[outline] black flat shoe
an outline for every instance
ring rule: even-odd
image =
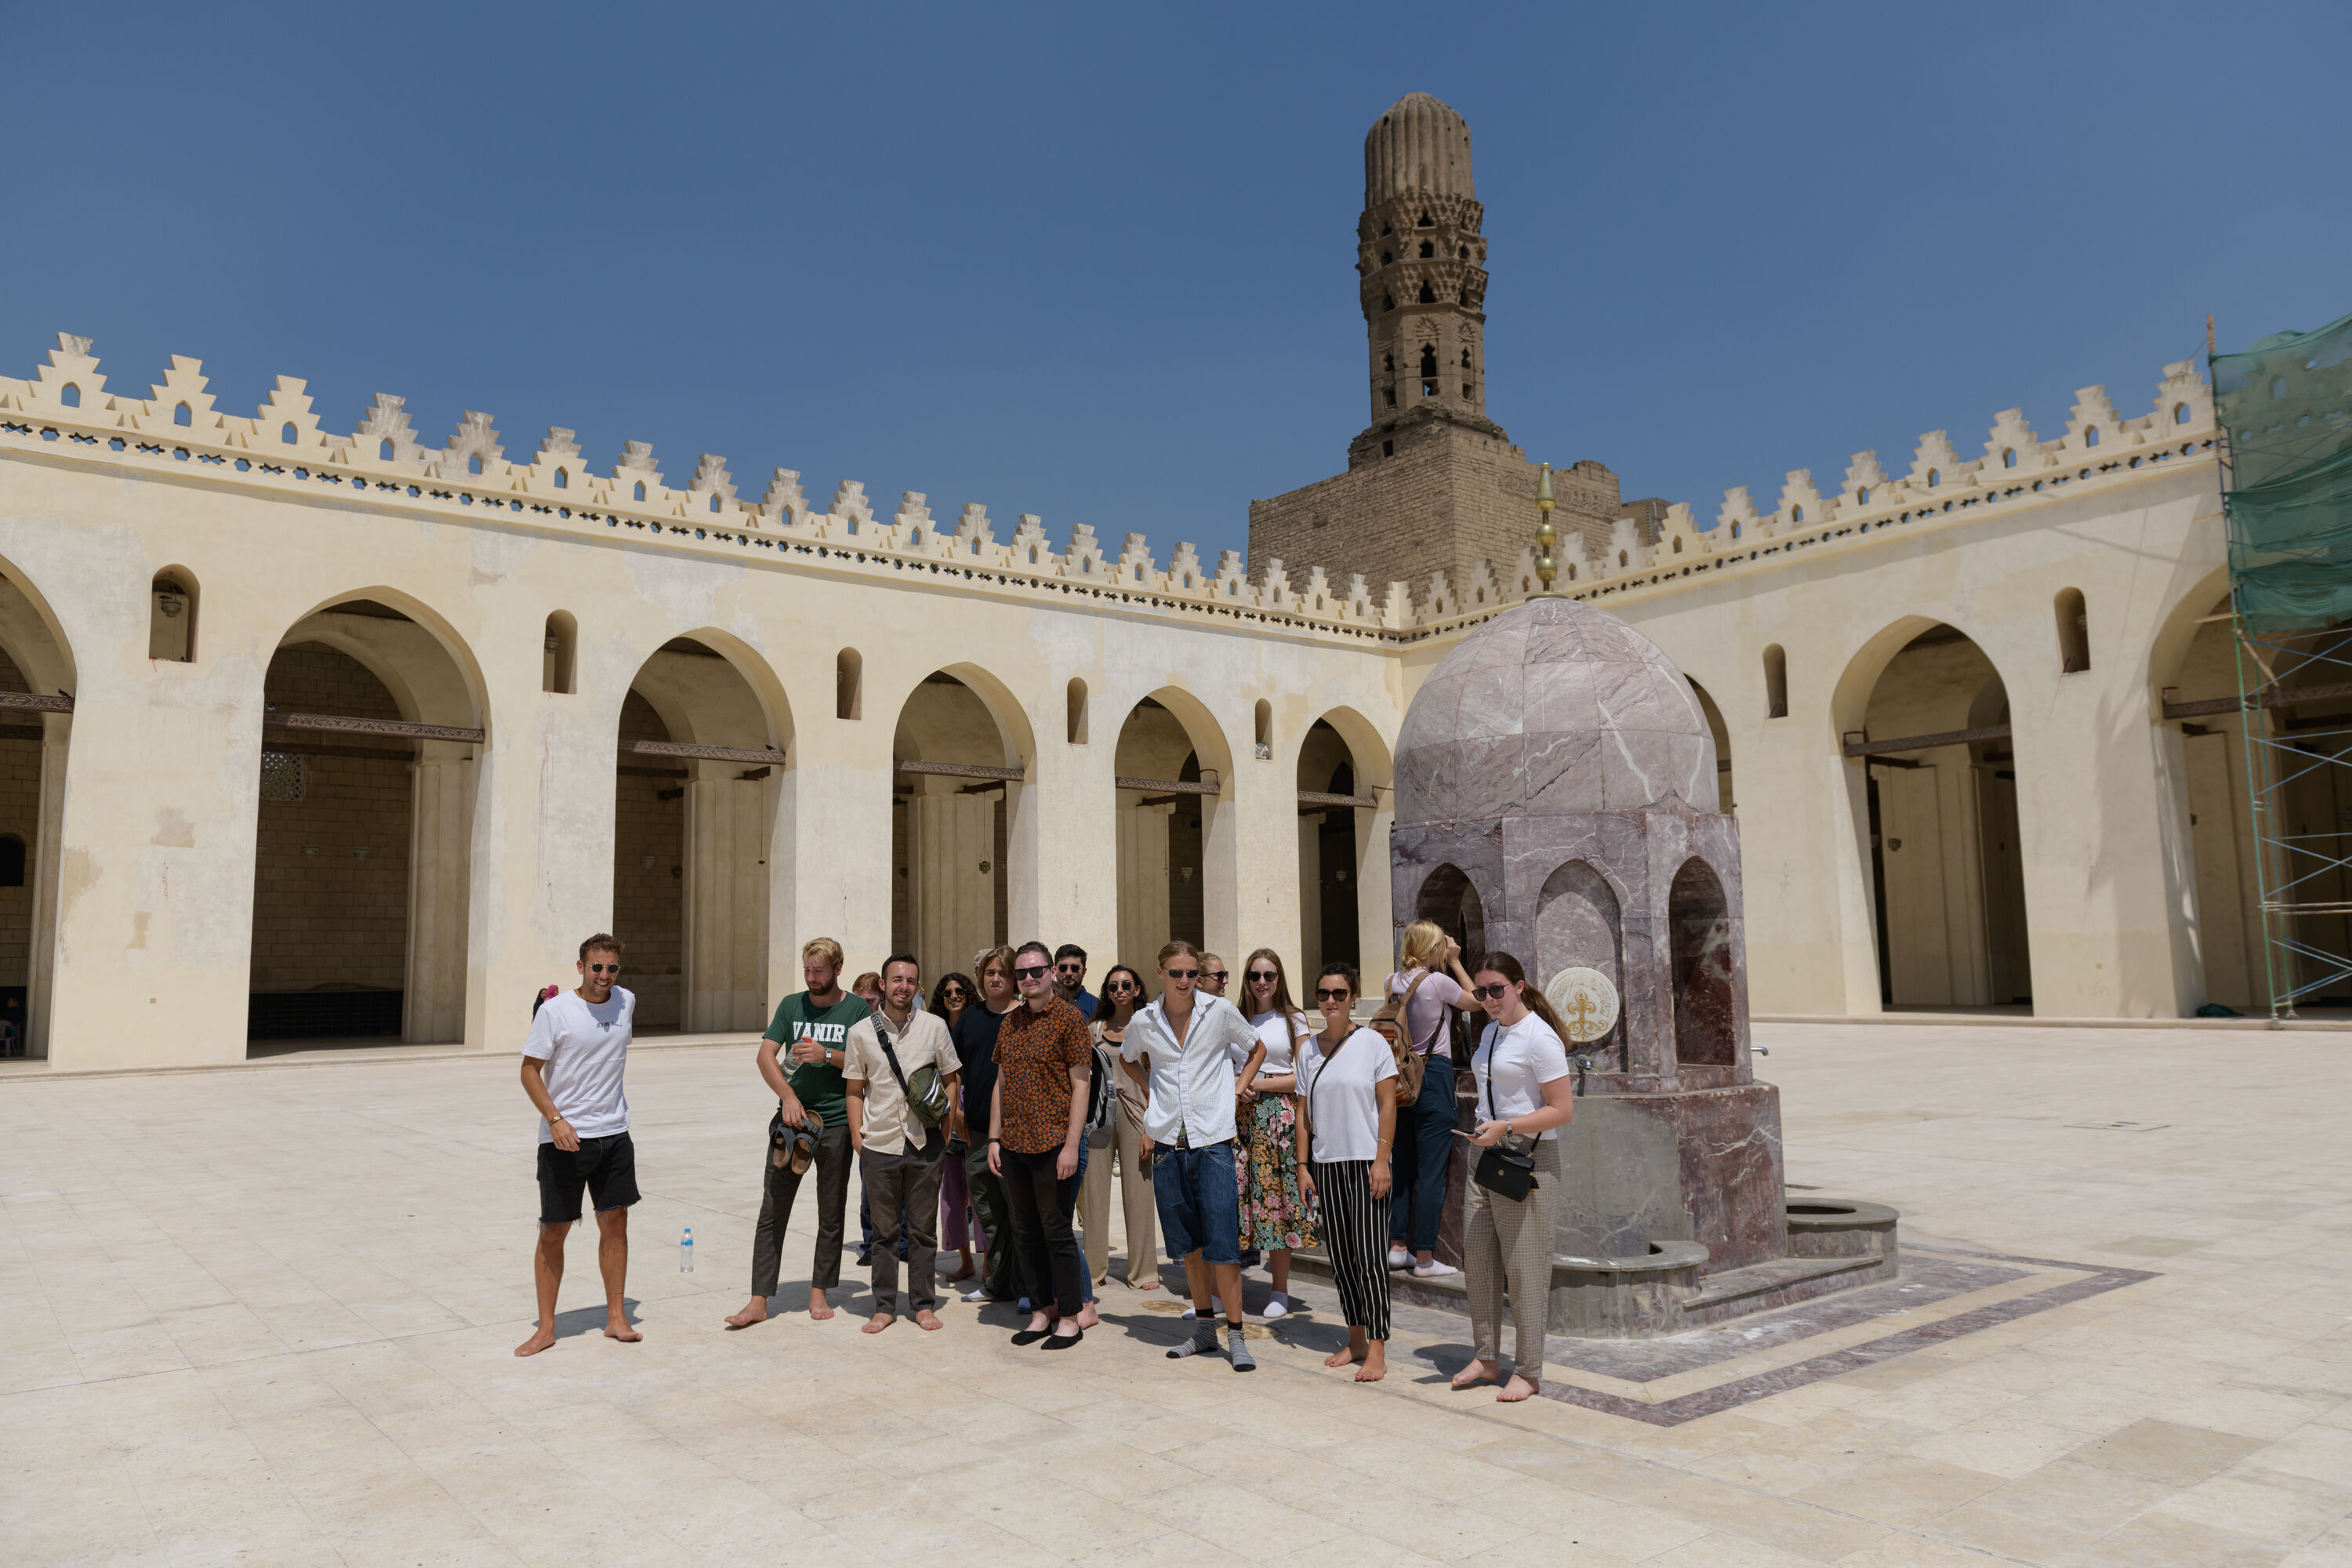
[[[1027,1346],[1048,1338],[1051,1331],[1031,1331],[1025,1330],[1013,1333],[1011,1337],[1011,1342],[1016,1346]]]
[[[1067,1337],[1049,1336],[1043,1341],[1043,1348],[1049,1351],[1065,1350],[1080,1342],[1084,1335],[1084,1331]]]

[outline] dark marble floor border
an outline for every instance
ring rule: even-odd
[[[1544,1397],[1665,1428],[1731,1409],[2055,1308],[2158,1277],[2157,1272],[1952,1249],[1948,1255],[1999,1262],[2080,1271],[2085,1277],[2057,1283],[2039,1291],[1969,1310],[1882,1338],[1654,1404],[1589,1389],[1552,1377],[1540,1389]]]

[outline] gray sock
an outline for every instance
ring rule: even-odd
[[[1256,1363],[1245,1342],[1245,1330],[1244,1324],[1228,1322],[1228,1352],[1234,1370],[1239,1372],[1255,1370]]]
[[[1203,1353],[1213,1353],[1219,1349],[1213,1321],[1199,1321],[1192,1338],[1183,1344],[1166,1352],[1169,1359],[1179,1359]]]

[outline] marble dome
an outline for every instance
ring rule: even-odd
[[[1705,715],[1689,683],[1660,648],[1615,616],[1580,601],[1538,599],[1503,613],[1475,631],[1446,657],[1413,698],[1399,736],[1395,771],[1395,826],[1639,810],[1714,814],[1718,808],[1716,748]]]

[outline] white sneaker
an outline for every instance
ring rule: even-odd
[[[1287,1316],[1289,1310],[1283,1297],[1276,1294],[1270,1299],[1263,1315],[1266,1321],[1270,1321]]]
[[[1391,1247],[1387,1254],[1387,1268],[1392,1270],[1408,1268],[1412,1265],[1412,1254],[1403,1248]]]
[[[1197,1316],[1197,1309],[1188,1304],[1183,1310],[1181,1315],[1182,1321],[1195,1321]],[[1222,1309],[1221,1298],[1213,1295],[1211,1310],[1213,1313],[1220,1312]]]
[[[1429,1279],[1456,1276],[1460,1271],[1453,1266],[1433,1259],[1431,1263],[1424,1265],[1415,1264],[1411,1270],[1415,1278]]]

